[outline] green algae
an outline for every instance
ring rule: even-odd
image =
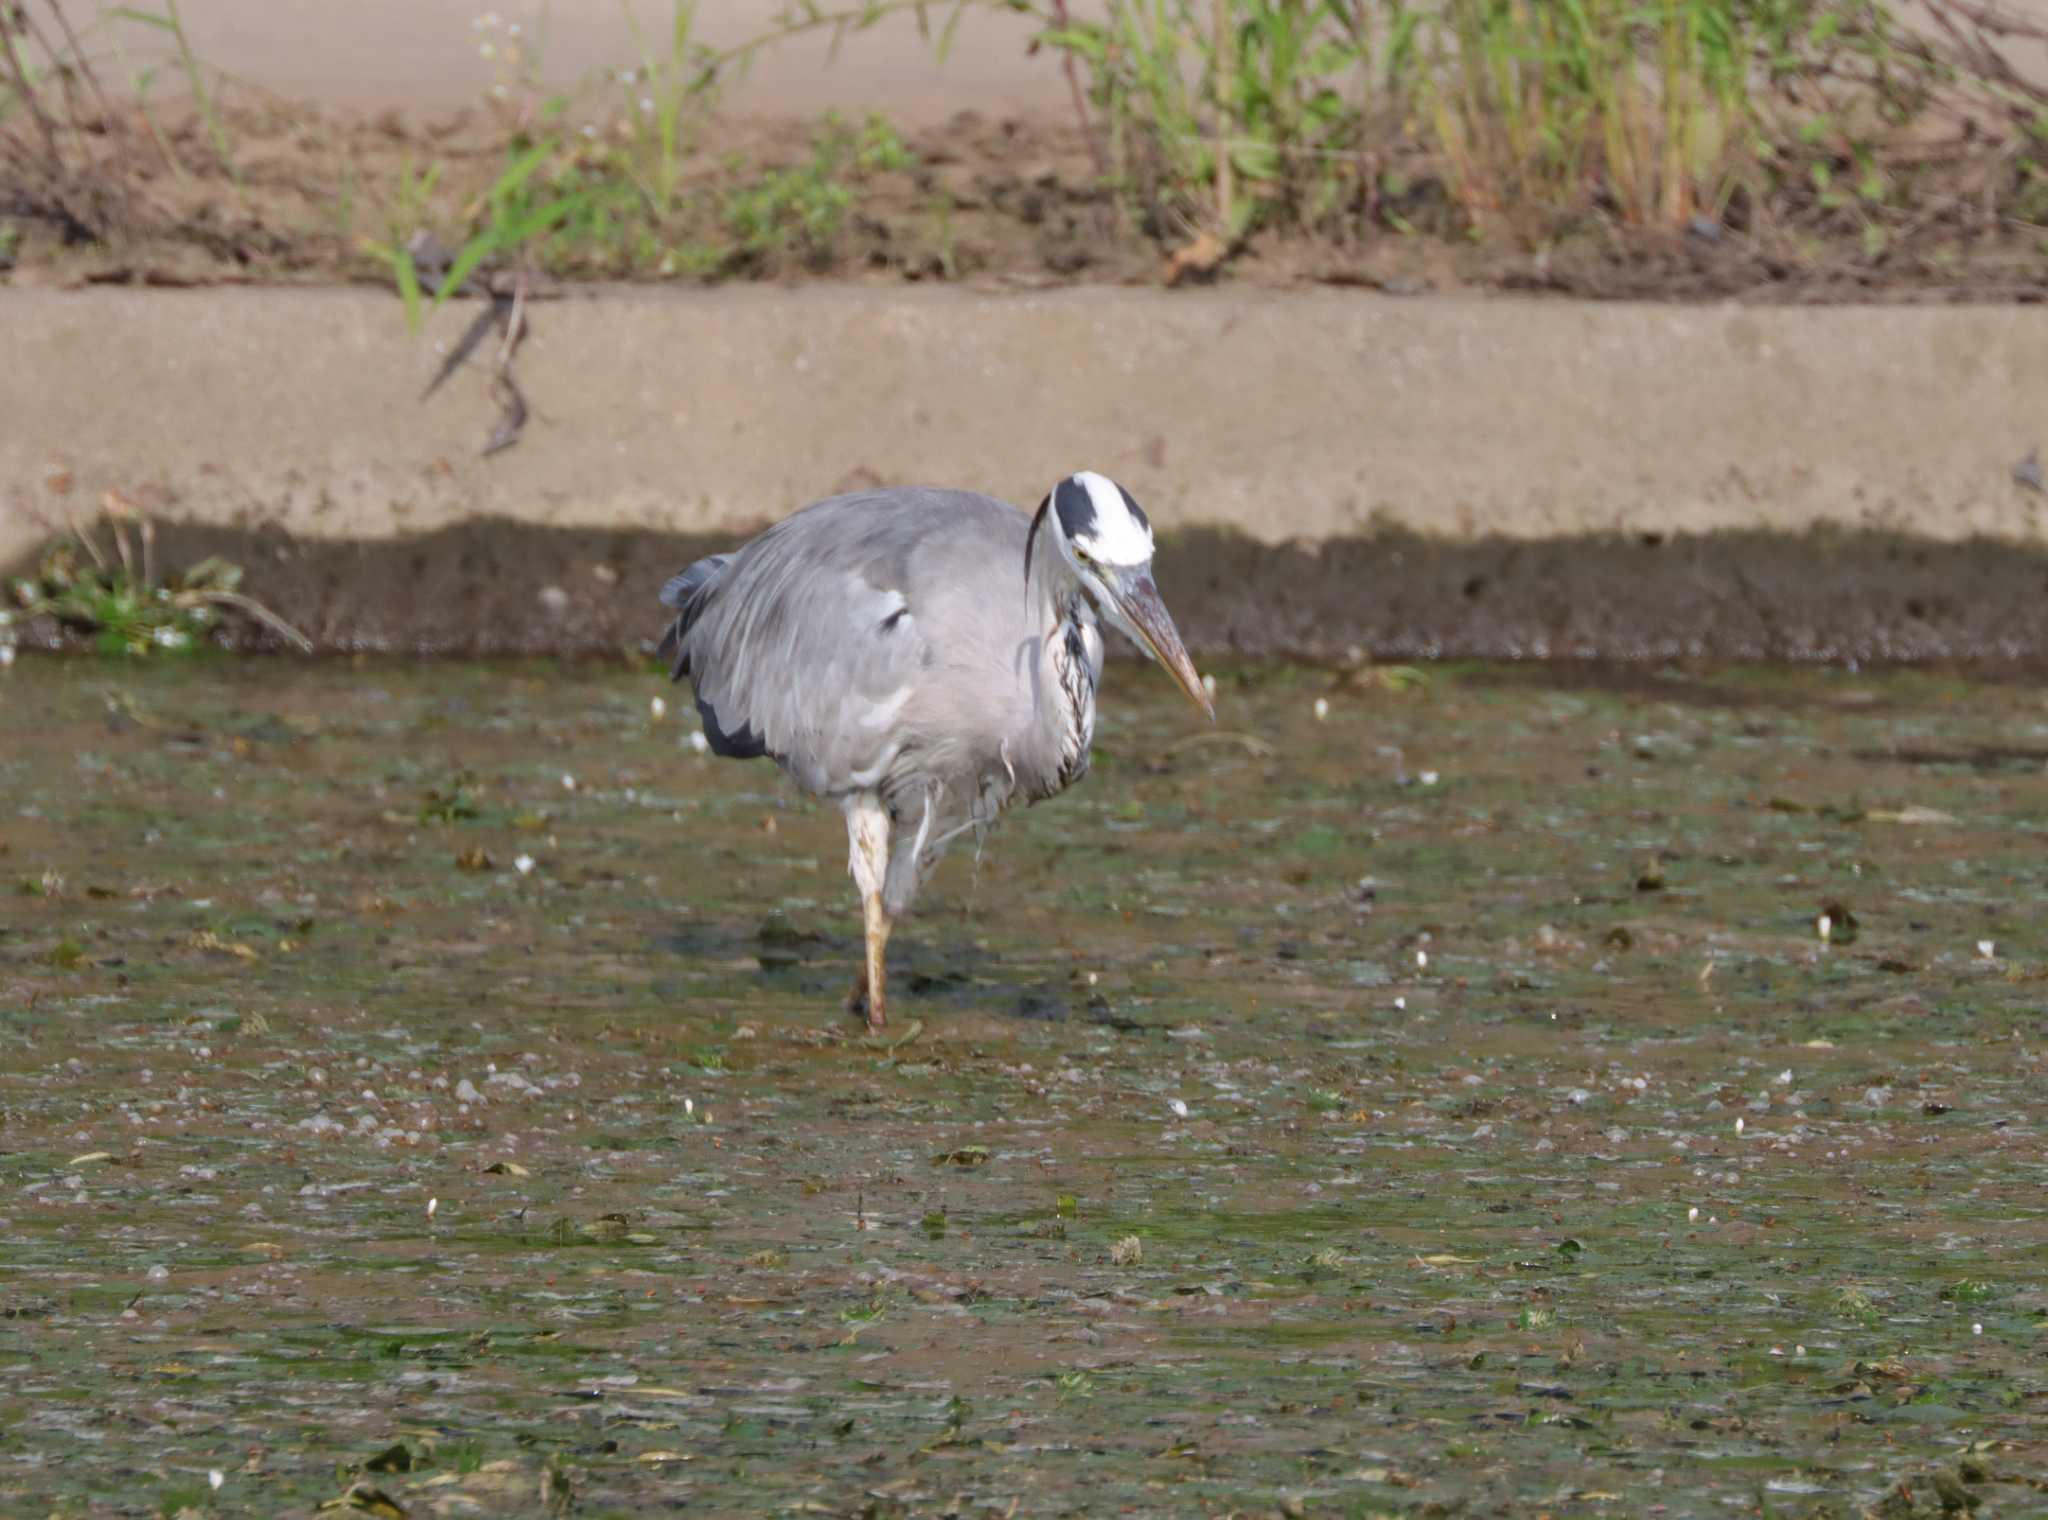
[[[891,952],[905,1047],[869,1047],[837,1007],[859,943],[838,821],[755,767],[700,756],[645,671],[595,666],[199,663],[158,670],[31,659],[7,676],[0,869],[37,887],[0,908],[0,1508],[35,1514],[307,1513],[364,1480],[413,1514],[581,1512],[1078,1513],[1917,1513],[1958,1484],[1991,1512],[2026,1513],[2047,1498],[2048,1162],[2045,700],[2030,686],[1941,672],[1579,671],[1453,666],[1398,692],[1297,667],[1224,671],[1220,725],[1259,742],[1206,742],[1148,671],[1113,669],[1093,776],[948,862]],[[1817,935],[1830,904],[1854,913],[1854,941]]]

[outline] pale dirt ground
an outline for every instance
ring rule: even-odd
[[[551,5],[485,5],[478,0],[223,0],[185,0],[180,10],[198,55],[230,75],[283,94],[343,106],[434,111],[470,104],[491,80],[490,67],[478,58],[474,21],[488,10],[542,38],[546,82],[566,88],[598,69],[631,63],[637,56],[633,22],[658,47],[666,38],[672,12],[665,0],[560,0]],[[1066,112],[1066,87],[1051,56],[1025,57],[1033,26],[1028,18],[975,13],[962,23],[947,61],[940,66],[908,20],[893,20],[846,39],[835,60],[821,34],[770,49],[726,100],[732,113],[756,117],[813,117],[826,110],[882,109],[910,126],[939,121],[962,109],[1050,118]],[[768,0],[701,0],[696,34],[716,46],[732,46],[764,31],[779,7]]]

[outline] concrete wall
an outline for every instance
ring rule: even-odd
[[[749,527],[851,482],[969,483],[1029,503],[1066,470],[1092,466],[1124,480],[1163,527],[1235,528],[1267,543],[1354,537],[1388,525],[1453,539],[1857,526],[1951,541],[1983,535],[2039,544],[2048,500],[2013,483],[2012,465],[2048,437],[2048,312],[2037,308],[1684,308],[1370,296],[1099,291],[992,295],[933,289],[743,289],[682,293],[624,291],[539,303],[517,369],[535,413],[520,445],[488,461],[477,457],[495,415],[482,369],[466,371],[424,405],[419,390],[472,308],[442,312],[426,339],[412,337],[392,296],[338,290],[0,292],[0,562],[16,558],[59,519],[58,482],[83,509],[117,487],[167,515],[208,523],[274,522],[311,538],[382,538],[490,514],[532,523],[711,532]]]

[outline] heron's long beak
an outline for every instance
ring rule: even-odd
[[[1119,577],[1114,589],[1118,610],[1137,633],[1149,653],[1172,674],[1186,695],[1214,721],[1213,705],[1150,575],[1140,573],[1126,578]]]

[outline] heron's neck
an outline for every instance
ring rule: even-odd
[[[1096,712],[1096,691],[1102,669],[1103,644],[1095,612],[1076,579],[1054,589],[1053,618],[1044,643],[1045,689],[1054,695],[1044,716],[1055,763],[1049,768],[1054,781],[1051,790],[1059,790],[1079,779],[1088,768]]]

